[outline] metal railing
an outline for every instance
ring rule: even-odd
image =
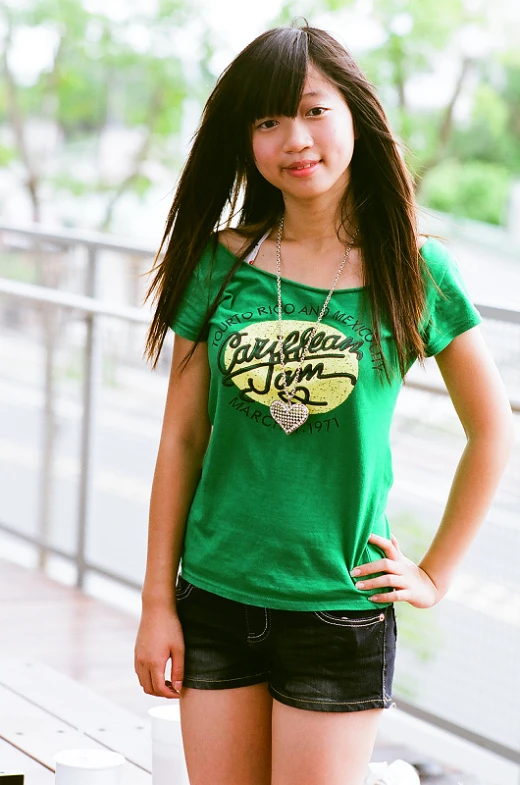
[[[148,324],[151,318],[144,310],[102,303],[94,298],[49,289],[0,278],[0,295],[6,295],[23,301],[58,307],[79,312],[85,317],[87,330],[84,359],[82,408],[83,412],[79,479],[80,479],[78,513],[77,540],[74,559],[77,571],[76,586],[83,589],[86,571],[90,571],[118,581],[129,588],[140,590],[139,582],[128,579],[90,563],[85,556],[85,547],[90,506],[93,465],[93,439],[97,389],[99,385],[101,362],[101,351],[98,339],[96,321],[100,316],[118,319],[128,323]],[[0,521],[0,530],[18,538],[38,548],[40,565],[44,567],[48,553],[70,560],[70,554],[50,544],[45,536],[49,528],[46,520],[48,512],[45,492],[50,484],[49,474],[52,470],[52,448],[49,448],[48,440],[44,439],[41,467],[42,474],[39,536],[33,536],[20,532],[13,526]],[[52,384],[49,378],[53,371],[48,362],[46,368],[45,397],[44,410],[50,410],[48,398],[52,395]],[[91,255],[90,263],[96,263]]]
[[[38,227],[26,227],[0,224],[3,237],[15,236],[30,244],[50,243],[59,248],[83,247],[87,253],[86,291],[82,294],[60,290],[6,278],[0,278],[0,296],[35,306],[72,312],[81,315],[85,323],[85,348],[83,360],[81,447],[79,464],[78,517],[74,554],[48,541],[50,505],[47,493],[51,478],[53,459],[52,437],[48,433],[44,438],[41,453],[41,492],[39,518],[39,532],[35,535],[17,530],[16,526],[0,521],[0,531],[37,548],[40,555],[40,564],[44,564],[50,554],[71,561],[76,567],[76,586],[83,587],[87,573],[97,574],[139,591],[142,584],[137,580],[123,576],[88,559],[86,555],[86,545],[91,507],[94,452],[93,447],[98,393],[102,372],[102,348],[100,344],[98,325],[100,319],[110,319],[129,325],[147,325],[151,317],[144,309],[100,300],[97,296],[99,289],[99,252],[104,249],[121,253],[137,254],[148,260],[153,256],[153,250],[121,243],[115,239],[93,233],[57,232]],[[402,709],[481,746],[520,766],[520,751],[471,731],[423,709],[406,700],[396,699]],[[478,304],[477,307],[483,318],[512,325],[520,325],[520,311],[509,310]],[[44,411],[53,411],[52,361],[46,361]],[[405,382],[410,386],[445,395],[446,390],[441,383],[421,380],[413,375]],[[512,400],[514,411],[520,411],[520,401]]]
[[[0,279],[0,293],[24,302],[76,311],[84,316],[86,328],[83,376],[81,453],[77,537],[75,560],[77,572],[76,583],[79,588],[83,588],[86,570],[90,570],[117,580],[131,588],[139,589],[139,583],[110,573],[88,562],[84,556],[91,497],[94,423],[97,393],[101,371],[101,349],[98,336],[98,320],[100,316],[114,318],[127,323],[147,324],[151,319],[144,309],[127,307],[97,299],[99,288],[99,251],[107,250],[128,254],[137,254],[145,258],[154,255],[151,249],[127,244],[103,234],[91,232],[51,231],[41,226],[14,226],[0,223],[0,232],[35,242],[38,250],[45,242],[66,249],[78,245],[87,250],[85,294],[72,293],[4,278]],[[37,537],[21,533],[6,523],[0,522],[0,529],[39,548],[39,565],[44,567],[49,554],[70,558],[67,554],[48,542],[50,507],[49,493],[53,460],[52,410],[53,394],[53,364],[48,347],[45,369],[45,429],[42,450],[40,494],[39,533]]]

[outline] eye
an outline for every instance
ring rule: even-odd
[[[317,106],[310,109],[307,113],[307,114],[312,116],[313,117],[318,117],[328,111],[325,107],[321,107]]]
[[[272,119],[267,119],[258,123],[254,126],[258,129],[264,129],[268,130],[276,125],[276,121]]]

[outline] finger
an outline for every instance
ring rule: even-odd
[[[397,562],[387,558],[385,558],[360,565],[351,571],[350,575],[356,577],[374,574],[380,572],[398,573],[399,569]]]
[[[145,693],[150,695],[154,694],[152,682],[149,670],[147,669],[141,669],[138,673],[139,682]]]
[[[409,592],[405,589],[401,589],[403,590],[388,592],[381,595],[373,595],[367,598],[368,599],[375,602],[384,602],[407,601],[409,598]]]
[[[160,697],[170,698],[176,696],[176,693],[169,687],[166,684],[164,672],[164,668],[161,669],[159,666],[154,666],[151,671],[151,678],[154,694]]]
[[[362,590],[369,590],[383,587],[406,588],[406,581],[404,576],[390,573],[385,573],[387,574],[371,579],[356,582],[356,588]]]
[[[176,692],[180,693],[182,689],[182,685],[184,676],[184,650],[180,649],[176,649],[171,652],[172,667],[171,670],[171,681]]]
[[[174,698],[179,698],[180,696],[180,690],[176,690],[173,686],[171,681],[169,680],[165,680],[165,685],[166,685],[168,689],[170,689],[171,693],[169,697]]]
[[[138,681],[140,685],[144,690],[146,681],[146,674],[144,666],[138,661],[136,653],[134,656],[134,670],[136,674]]]
[[[397,553],[397,549],[392,539],[389,539],[381,536],[374,533],[371,533],[369,538],[372,542],[380,547],[391,558],[395,558]]]
[[[391,536],[391,540],[395,548],[399,551],[400,551],[400,548],[397,537],[393,534]]]

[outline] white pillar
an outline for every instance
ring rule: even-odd
[[[152,743],[152,785],[189,785],[189,781],[186,767],[180,721],[180,710],[178,704],[154,707],[148,711],[151,719]]]
[[[123,766],[125,759],[122,754],[100,749],[77,749],[75,750],[65,750],[55,754],[54,759],[56,764],[55,781],[56,785],[121,785],[122,779]]]
[[[383,783],[390,785],[420,785],[420,779],[415,768],[410,764],[400,759],[396,759],[393,763],[389,764],[387,762],[373,763],[369,763],[369,773],[365,781],[365,785],[376,785]]]

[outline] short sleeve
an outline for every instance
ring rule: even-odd
[[[193,341],[197,338],[200,328],[204,321],[206,314],[218,292],[226,270],[222,268],[222,248],[210,238],[203,251],[200,258],[195,266],[174,316],[170,322],[170,326],[174,333]],[[206,341],[209,333],[209,325],[201,339]]]
[[[421,326],[421,334],[425,343],[425,356],[432,356],[443,350],[455,337],[482,322],[482,318],[470,298],[457,261],[452,252],[440,242],[430,237],[422,246],[421,253],[440,291],[436,287],[428,276],[426,276],[426,311]]]
[[[182,298],[175,315],[171,321],[170,326],[174,333],[193,341],[196,340],[199,330],[204,320],[208,305],[207,301],[207,297],[201,284],[198,268],[195,268],[189,280]]]

